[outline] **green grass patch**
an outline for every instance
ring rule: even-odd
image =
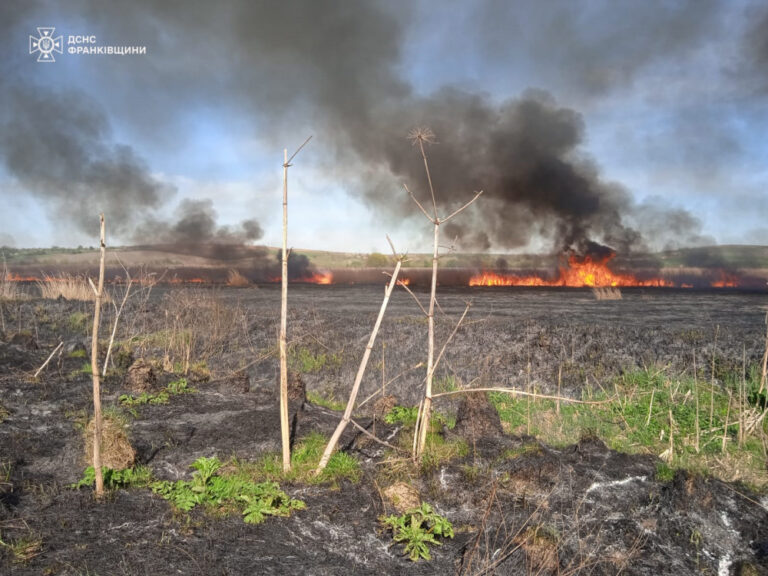
[[[314,373],[319,372],[324,369],[338,368],[342,362],[342,355],[339,353],[314,352],[308,348],[304,347],[291,347],[288,352],[288,362],[291,369],[303,373]]]
[[[239,513],[246,523],[259,524],[269,516],[290,516],[293,511],[305,508],[304,502],[291,498],[274,482],[265,482],[255,483],[242,473],[226,474],[218,474],[222,464],[217,458],[199,458],[191,465],[195,470],[191,481],[161,481],[152,483],[151,487],[153,491],[172,503],[178,509],[188,511],[201,505],[211,512],[222,514]]]
[[[171,396],[190,393],[194,393],[196,390],[188,386],[188,382],[184,377],[180,379],[170,382],[165,389],[157,393],[149,393],[145,392],[138,396],[126,394],[120,395],[118,399],[121,405],[130,408],[147,404],[155,405],[162,404],[168,404]]]
[[[297,444],[294,448],[291,455],[291,470],[287,473],[283,473],[282,464],[282,456],[278,453],[267,454],[254,462],[247,462],[235,461],[235,466],[244,473],[248,474],[254,481],[270,481],[309,484],[319,484],[330,483],[336,487],[343,478],[355,483],[360,480],[362,473],[358,461],[352,456],[344,452],[336,451],[332,456],[323,472],[318,476],[313,475],[328,441],[324,435],[317,433],[312,433]]]
[[[85,332],[88,326],[89,322],[89,316],[82,312],[74,312],[68,316],[66,321],[68,328],[73,332]]]
[[[346,403],[337,400],[333,397],[326,397],[314,392],[307,392],[307,400],[312,403],[335,411],[344,411],[346,408]]]
[[[759,386],[759,372],[752,370],[745,376],[744,395],[752,401],[739,405],[739,376],[733,374],[721,384],[717,383],[712,387],[706,378],[694,381],[693,377],[671,378],[662,370],[637,370],[618,377],[608,389],[584,388],[581,400],[599,402],[599,404],[580,404],[561,402],[558,415],[555,401],[495,392],[488,394],[507,430],[516,434],[532,434],[549,445],[562,446],[577,442],[582,436],[593,435],[604,441],[609,448],[628,453],[649,453],[659,455],[673,446],[669,467],[706,471],[726,480],[740,479],[755,486],[768,486],[768,475],[765,470],[762,444],[756,436],[748,437],[739,448],[737,440],[740,413],[757,410],[762,400],[757,393]],[[763,421],[760,435],[768,429]],[[732,474],[733,470],[739,470],[739,476]],[[674,439],[670,445],[670,433]]]
[[[87,356],[87,351],[84,349],[77,349],[75,350],[74,350],[68,354],[68,358],[74,358],[72,359],[82,358],[86,358]]]

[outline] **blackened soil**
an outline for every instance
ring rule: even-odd
[[[273,518],[258,526],[245,525],[239,517],[215,518],[198,511],[182,515],[146,489],[120,490],[98,503],[88,490],[70,490],[85,466],[82,430],[91,406],[91,377],[81,371],[85,358],[57,354],[37,381],[30,377],[61,340],[71,352],[88,343],[88,304],[34,300],[2,304],[5,330],[0,339],[0,437],[0,540],[0,573],[17,574],[689,574],[764,574],[768,572],[768,498],[741,486],[679,472],[669,483],[656,480],[657,458],[617,454],[590,437],[562,450],[540,445],[533,439],[502,435],[472,440],[467,456],[409,476],[422,496],[453,522],[457,537],[434,550],[432,562],[410,563],[377,524],[379,514],[392,512],[380,495],[394,465],[384,450],[361,439],[350,426],[340,444],[362,463],[364,474],[359,484],[343,481],[339,487],[288,485],[282,487],[308,505],[290,518]],[[576,393],[586,372],[599,380],[639,366],[664,365],[670,370],[685,371],[694,348],[702,364],[714,358],[717,371],[740,366],[744,349],[751,364],[760,359],[763,344],[765,295],[626,290],[622,301],[596,302],[590,292],[557,290],[445,290],[440,303],[447,315],[438,317],[439,338],[447,337],[468,298],[473,307],[445,357],[445,366],[461,385],[471,381],[497,385],[518,384],[530,363],[540,388],[552,387],[559,367],[563,367],[565,393]],[[189,382],[198,392],[172,397],[168,405],[141,406],[127,418],[129,434],[139,459],[159,479],[190,478],[189,464],[201,456],[252,458],[279,450],[275,345],[279,293],[277,289],[212,291],[196,297],[213,298],[226,323],[223,338],[207,317],[195,342],[191,359],[205,360],[212,377]],[[308,286],[291,289],[290,338],[295,348],[326,355],[327,363],[302,375],[310,393],[345,398],[383,294],[371,287]],[[365,399],[382,385],[382,342],[386,379],[406,371],[386,388],[404,404],[414,402],[424,369],[409,370],[425,357],[425,323],[406,294],[397,294],[385,320],[360,397]],[[179,292],[156,292],[127,306],[118,341],[169,329],[169,309],[180,319]],[[330,434],[340,415],[300,400],[291,405],[296,439],[315,431]],[[104,406],[114,406],[125,389],[122,374],[113,374],[104,379]],[[169,353],[164,342],[144,340],[137,354],[159,362]],[[398,429],[376,422],[376,434],[395,442]],[[9,546],[30,543],[28,560],[18,562]],[[161,385],[178,377],[160,372]],[[104,325],[111,327],[111,312],[106,307]],[[362,413],[360,424],[372,425]]]

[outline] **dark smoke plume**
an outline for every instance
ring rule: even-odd
[[[142,238],[154,238],[158,243],[177,244],[197,244],[208,243],[233,245],[252,242],[260,239],[264,233],[256,220],[245,220],[236,228],[217,225],[217,214],[211,200],[196,200],[184,199],[176,210],[175,222],[170,224],[157,220],[143,223],[136,236],[137,242]]]
[[[443,215],[467,201],[475,190],[485,190],[483,197],[445,230],[463,246],[482,249],[526,247],[534,237],[549,241],[555,250],[593,251],[600,242],[622,252],[646,249],[655,238],[649,217],[659,211],[638,205],[627,190],[601,177],[596,163],[581,153],[586,130],[581,115],[540,89],[498,103],[482,93],[448,87],[426,94],[414,88],[401,72],[403,48],[415,9],[412,3],[294,1],[290,2],[234,0],[222,8],[207,0],[191,0],[182,4],[153,0],[108,4],[74,0],[101,34],[148,44],[152,62],[128,59],[118,73],[129,74],[137,94],[151,93],[160,108],[135,118],[156,135],[160,121],[178,129],[168,111],[176,108],[181,93],[190,104],[224,100],[246,119],[270,130],[276,138],[294,134],[296,125],[309,122],[332,153],[327,165],[347,165],[345,187],[361,191],[365,200],[394,218],[418,214],[400,187],[402,180],[424,200],[427,191],[421,159],[404,137],[416,126],[428,126],[437,134],[439,142],[427,149]],[[133,150],[112,144],[102,118],[91,118],[81,107],[52,119],[60,143],[72,148],[61,161],[53,152],[62,146],[41,142],[35,130],[42,128],[25,98],[15,99],[18,117],[7,128],[26,131],[20,144],[4,139],[1,152],[10,169],[28,186],[82,220],[82,206],[94,197],[140,228],[172,190],[151,176]],[[630,83],[639,68],[684,52],[703,40],[716,18],[716,3],[684,2],[615,11],[593,39],[579,9],[567,2],[554,4],[559,43],[543,37],[531,46],[534,53],[587,80],[583,93],[599,93]],[[260,229],[245,223],[235,230],[216,227],[209,205],[183,204],[179,221],[161,230],[165,239],[254,239]],[[676,210],[665,228],[665,243],[672,246],[701,239],[700,222],[683,210]],[[539,3],[524,3],[515,11],[505,3],[484,2],[480,11],[484,22],[502,22],[505,14],[518,18]],[[42,171],[25,160],[31,156],[52,162]],[[640,20],[643,35],[630,38],[624,33]],[[135,102],[126,101],[124,111],[131,115]],[[82,125],[73,135],[68,129],[73,123]],[[622,49],[606,49],[614,42]]]

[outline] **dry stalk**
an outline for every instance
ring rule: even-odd
[[[425,393],[417,430],[418,438],[414,452],[414,458],[419,457],[423,452],[429,426],[432,397],[432,386],[435,368],[434,315],[435,308],[439,252],[439,233],[440,225],[447,222],[471,205],[481,195],[482,191],[476,193],[471,200],[443,219],[438,216],[436,197],[424,145],[426,143],[431,144],[436,140],[433,132],[427,128],[420,128],[410,132],[409,137],[414,145],[418,145],[424,164],[432,202],[432,214],[430,214],[404,184],[405,189],[420,210],[433,226],[433,247],[432,270],[430,297],[427,314],[428,320],[428,352]]]
[[[95,297],[94,316],[92,333],[91,362],[93,385],[94,419],[93,442],[93,465],[95,473],[95,479],[96,497],[102,497],[104,490],[102,467],[101,447],[103,426],[100,393],[100,380],[98,366],[98,334],[104,282],[106,245],[105,236],[105,223],[104,214],[100,214],[100,261],[98,287],[95,291]]]
[[[283,471],[287,472],[291,470],[290,453],[290,425],[288,415],[288,380],[287,357],[287,301],[288,279],[288,261],[289,253],[287,243],[287,209],[288,187],[288,169],[291,165],[290,163],[313,136],[309,136],[289,159],[288,150],[284,148],[283,179],[283,217],[282,236],[281,313],[279,342],[280,364],[280,413]]]
[[[56,353],[56,352],[60,350],[63,345],[63,340],[53,351],[46,360],[39,368],[35,373],[32,378],[37,378],[41,371],[45,368]]]
[[[695,443],[694,445],[696,453],[698,454],[700,450],[700,434],[699,405],[698,385],[697,374],[697,370],[695,348],[693,354],[693,364],[694,386],[694,391],[696,411],[695,416]]]
[[[373,347],[391,295],[397,283],[397,279],[402,263],[403,257],[399,256],[394,271],[385,292],[384,298],[376,321],[363,354],[344,414],[327,445],[315,472],[316,475],[320,474],[327,464],[344,430],[351,419],[357,396]],[[397,256],[392,246],[393,253]]]
[[[547,395],[514,388],[490,387],[481,387],[477,388],[470,388],[450,391],[433,394],[432,398],[434,399],[445,396],[449,396],[459,394],[479,392],[498,392],[510,394],[514,396],[520,395],[523,396],[534,396],[539,399],[560,401],[584,405],[600,405],[614,402],[616,398],[612,397],[597,401],[591,401],[579,400],[563,396]]]
[[[106,376],[112,349],[118,326],[119,320],[129,296],[133,281],[126,269],[126,275],[128,282],[126,289],[119,307],[117,305],[113,300],[113,305],[115,309],[115,319],[111,333],[106,355],[103,369],[102,376]]]

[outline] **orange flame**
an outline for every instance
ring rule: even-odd
[[[662,278],[655,278],[642,280],[631,274],[624,274],[613,272],[607,265],[613,254],[601,260],[595,260],[589,256],[580,258],[573,255],[569,257],[568,265],[560,267],[558,277],[551,280],[536,276],[521,276],[486,272],[471,277],[469,286],[554,286],[577,287],[672,287],[675,283]]]
[[[333,275],[329,272],[318,272],[310,276],[292,279],[288,282],[315,284],[327,285],[332,284],[333,279]]]
[[[735,275],[721,272],[720,279],[711,283],[711,287],[720,288],[735,288],[739,286],[738,279]]]

